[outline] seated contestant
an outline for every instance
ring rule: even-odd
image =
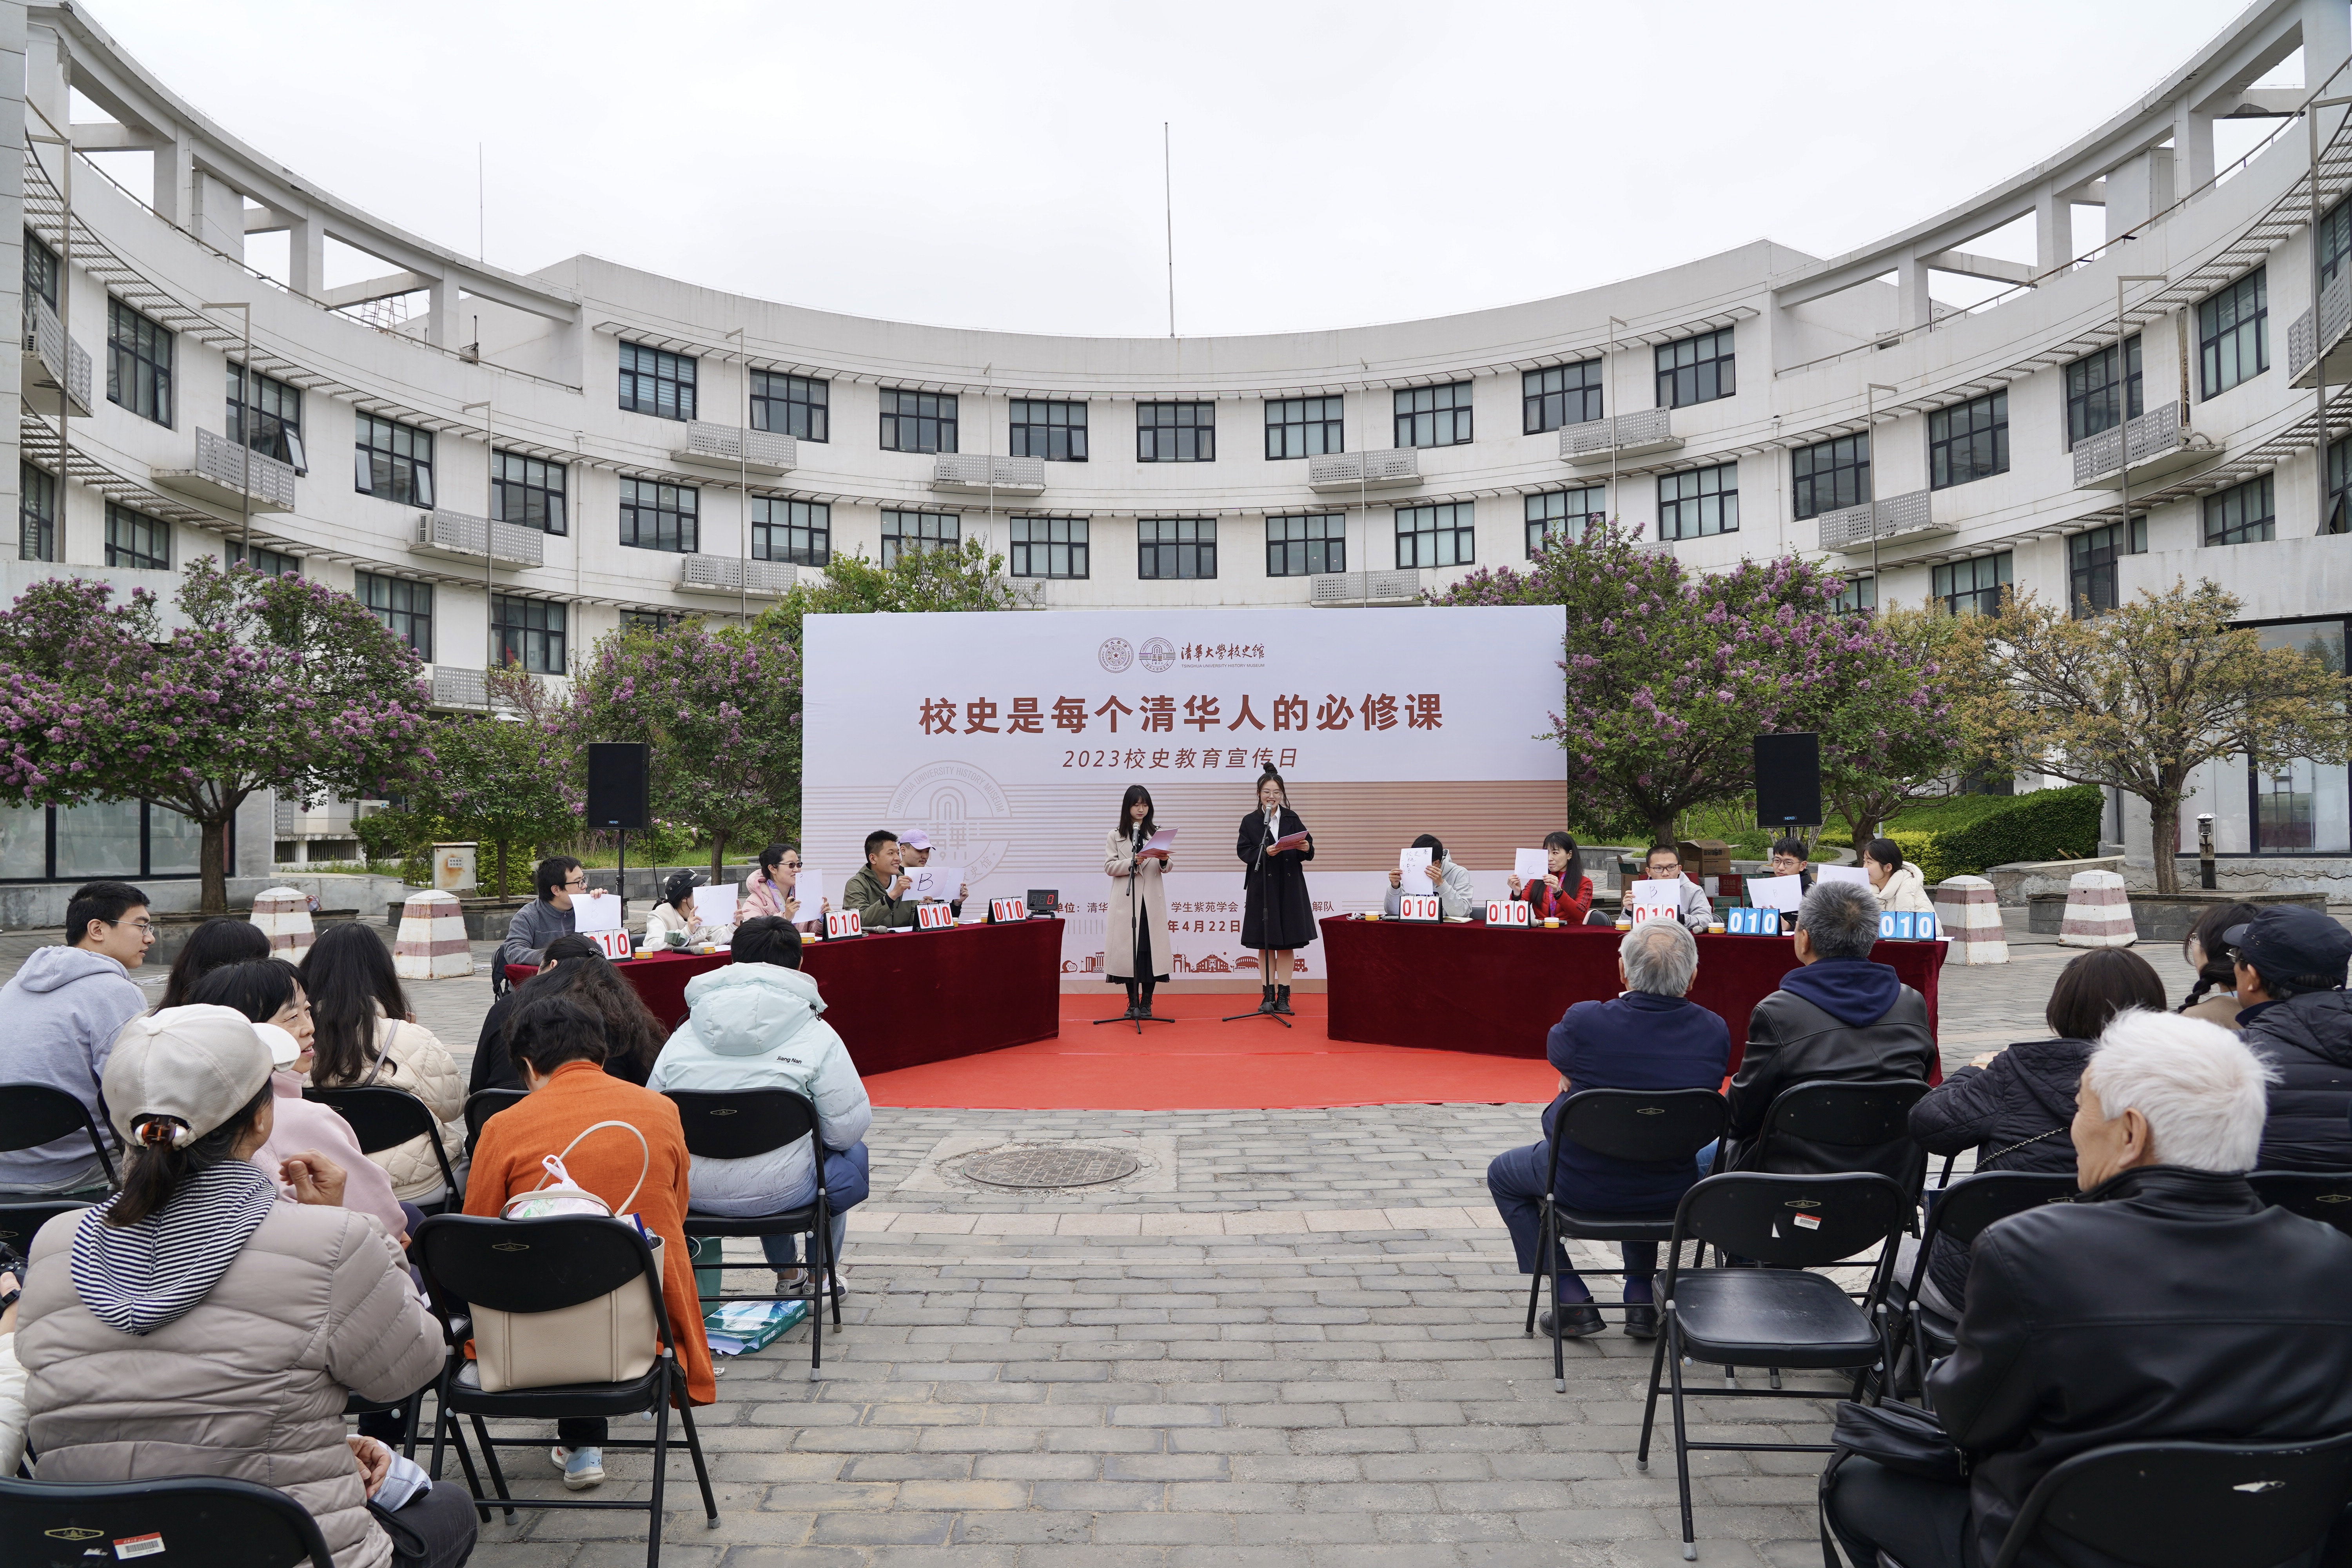
[[[1257,808],[1241,819],[1236,852],[1244,868],[1244,910],[1241,935],[1244,946],[1258,951],[1262,984],[1261,1012],[1290,1014],[1290,977],[1295,950],[1313,942],[1318,932],[1306,879],[1305,863],[1316,853],[1310,836],[1298,847],[1276,853],[1270,847],[1280,839],[1305,833],[1303,823],[1288,804],[1284,779],[1271,764],[1265,765],[1256,785]]]
[[[645,945],[648,950],[667,947],[669,932],[679,932],[688,942],[703,940],[706,930],[697,912],[691,893],[698,879],[694,872],[681,870],[672,873],[664,882],[658,898],[646,916],[644,931]]]
[[[2082,1075],[2072,1131],[2081,1196],[2001,1219],[1975,1240],[1956,1351],[1928,1378],[1928,1400],[1952,1442],[1973,1458],[1966,1487],[1906,1476],[1855,1457],[1842,1463],[1825,1501],[1827,1521],[1857,1565],[1890,1559],[1914,1568],[1991,1563],[2032,1488],[2062,1461],[2112,1444],[2174,1440],[2268,1443],[2321,1439],[2352,1429],[2352,1335],[2345,1332],[2345,1303],[2352,1298],[2352,1237],[2261,1201],[2245,1180],[2263,1132],[2265,1069],[2257,1054],[2216,1025],[2133,1009],[2107,1025]],[[2023,1568],[2115,1563],[2045,1531],[2020,1560]]]
[[[932,848],[929,836],[920,830],[912,830],[899,839],[901,867],[909,870],[927,866]],[[951,913],[960,917],[961,903],[969,895],[969,885],[961,883],[956,896],[950,901]],[[934,899],[919,901],[939,901]]]
[[[1703,888],[1685,875],[1680,863],[1678,848],[1671,845],[1661,844],[1651,847],[1644,857],[1644,873],[1650,880],[1677,882],[1680,903],[1676,915],[1694,933],[1706,932],[1713,919],[1712,905]]]
[[[800,971],[802,938],[787,921],[762,916],[738,928],[730,942],[731,965],[694,977],[685,988],[691,1016],[661,1050],[646,1086],[656,1091],[734,1092],[772,1087],[794,1090],[813,1101],[821,1121],[834,1269],[839,1275],[847,1210],[867,1194],[867,1151],[862,1140],[872,1121],[871,1104],[845,1043],[821,1016],[825,1006],[815,981]],[[814,1199],[816,1152],[806,1138],[783,1149],[741,1159],[691,1158],[691,1205],[699,1212],[723,1215],[759,1215],[801,1206]],[[804,1289],[794,1235],[761,1238],[782,1294]]]
[[[1871,840],[1864,851],[1863,864],[1882,910],[1934,913],[1934,907],[1917,867],[1906,864],[1900,847],[1891,839],[1881,837]]]
[[[1388,872],[1390,888],[1384,900],[1384,914],[1391,919],[1399,917],[1402,899],[1408,892],[1423,895],[1433,892],[1439,897],[1441,917],[1449,920],[1467,919],[1474,897],[1469,872],[1446,857],[1443,844],[1433,836],[1423,833],[1412,841],[1412,847],[1431,849],[1433,858],[1423,869],[1428,883],[1409,889],[1404,887],[1402,871],[1394,868]]]
[[[539,965],[547,944],[556,938],[575,932],[574,900],[612,896],[602,891],[589,892],[586,873],[579,859],[560,856],[541,860],[533,872],[537,899],[514,913],[496,960],[499,974],[507,965]]]
[[[866,866],[849,879],[845,891],[845,907],[858,913],[863,928],[872,930],[916,926],[919,900],[907,896],[912,885],[901,869],[901,850],[896,835],[887,830],[875,830],[865,840]]]
[[[1727,1027],[1721,1016],[1685,999],[1699,961],[1694,936],[1676,922],[1656,918],[1638,924],[1620,940],[1619,972],[1624,993],[1614,999],[1576,1002],[1548,1035],[1547,1056],[1560,1075],[1560,1096],[1542,1114],[1544,1131],[1551,1135],[1568,1095],[1585,1089],[1712,1089],[1721,1081],[1729,1053]],[[1544,1268],[1537,1200],[1549,1189],[1567,1206],[1602,1214],[1670,1211],[1699,1174],[1687,1159],[1661,1166],[1623,1163],[1559,1141],[1556,1183],[1547,1184],[1544,1142],[1507,1152],[1489,1163],[1487,1184],[1513,1239],[1521,1273],[1533,1274]],[[1628,1335],[1653,1338],[1659,1327],[1652,1284],[1658,1261],[1655,1243],[1622,1242]],[[1580,1338],[1605,1327],[1586,1285],[1569,1268],[1559,1282],[1567,1316],[1562,1333]]]
[[[1119,822],[1106,837],[1106,871],[1115,887],[1107,915],[1104,969],[1107,983],[1124,984],[1128,994],[1127,1018],[1150,1017],[1153,986],[1168,981],[1172,957],[1163,879],[1172,865],[1172,855],[1143,857],[1139,852],[1156,832],[1151,795],[1142,784],[1131,784],[1124,794]]]
[[[1769,849],[1767,869],[1762,875],[1776,877],[1796,876],[1800,879],[1801,895],[1810,892],[1814,884],[1814,878],[1808,857],[1808,848],[1802,838],[1785,837],[1775,841]],[[1780,910],[1782,933],[1792,931],[1795,926],[1795,910]]]
[[[1547,854],[1549,868],[1546,877],[1531,885],[1523,884],[1514,872],[1507,879],[1510,899],[1531,902],[1533,920],[1559,919],[1564,925],[1582,923],[1591,910],[1592,880],[1581,873],[1578,847],[1572,837],[1564,831],[1548,833],[1541,845]]]
[[[804,931],[815,931],[830,907],[829,900],[820,898],[816,910],[804,910],[797,895],[797,878],[803,865],[798,849],[786,842],[769,845],[760,855],[757,871],[744,881],[737,915],[737,924],[762,915],[782,916]]]

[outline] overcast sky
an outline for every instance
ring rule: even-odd
[[[341,198],[464,253],[477,248],[477,144],[485,148],[488,259],[524,272],[581,252],[778,301],[909,321],[1089,335],[1168,331],[1160,123],[1172,123],[1176,325],[1185,334],[1303,329],[1424,316],[1555,295],[1765,238],[1830,256],[1936,213],[2054,153],[2157,83],[2242,9],[2236,0],[1980,0],[1967,8],[1886,4],[1355,4],[825,5],[411,0],[397,11],[333,0],[91,0],[86,10],[167,85],[233,132]],[[2221,127],[2225,161],[2273,122]]]

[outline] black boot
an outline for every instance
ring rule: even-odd
[[[1276,989],[1272,984],[1262,985],[1262,994],[1260,1005],[1255,1011],[1261,1014],[1270,1014],[1277,1011],[1276,1004]]]
[[[1563,1338],[1582,1338],[1601,1332],[1606,1326],[1596,1307],[1590,1300],[1583,1302],[1570,1302],[1565,1305],[1565,1316],[1559,1334]],[[1554,1317],[1553,1311],[1546,1310],[1538,1320],[1538,1331],[1548,1336],[1553,1333]]]
[[[1140,1003],[1134,1015],[1135,1017],[1149,1019],[1154,1016],[1151,1005],[1152,1001],[1153,982],[1144,982],[1141,986]]]
[[[1276,987],[1275,1006],[1273,1010],[1278,1014],[1292,1015],[1293,1011],[1290,1003],[1291,987],[1286,984]]]
[[[1139,1015],[1138,987],[1136,982],[1130,981],[1126,984],[1128,1005],[1122,1018],[1130,1020],[1136,1018]]]

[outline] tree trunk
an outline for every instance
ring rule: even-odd
[[[714,887],[720,882],[723,874],[724,848],[729,837],[725,832],[714,830],[711,837],[710,882]]]
[[[1663,819],[1653,816],[1648,824],[1649,845],[1674,845],[1679,842],[1675,828],[1675,814],[1669,812]]]
[[[228,829],[235,807],[229,807],[227,816],[202,818],[200,910],[206,914],[224,914],[227,912],[226,881]]]
[[[509,841],[502,837],[495,841],[495,865],[497,882],[495,896],[502,898],[507,896],[509,889]]]
[[[2148,799],[2151,816],[2153,858],[2156,871],[2156,890],[2161,895],[2179,892],[2178,858],[2180,799],[2176,795],[2161,799]]]

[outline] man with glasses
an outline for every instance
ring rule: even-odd
[[[559,936],[574,933],[573,900],[578,898],[601,898],[614,895],[588,889],[586,872],[578,859],[557,855],[540,861],[534,872],[537,900],[514,913],[498,954],[494,974],[502,976],[507,965],[540,966],[546,946]]]
[[[128,973],[141,965],[155,937],[147,894],[126,883],[98,880],[76,889],[67,906],[66,943],[36,949],[0,992],[0,1083],[45,1085],[64,1090],[81,1101],[104,1136],[108,1120],[99,1088],[118,1032],[146,1007],[146,998]],[[106,1189],[104,1169],[84,1132],[35,1147],[0,1151],[0,1196],[101,1196]]]

